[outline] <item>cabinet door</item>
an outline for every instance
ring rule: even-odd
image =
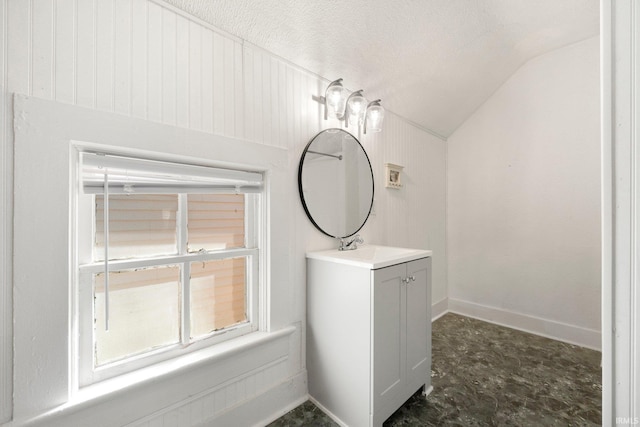
[[[407,380],[413,392],[425,384],[430,385],[430,352],[431,330],[431,300],[429,281],[430,258],[426,258],[407,263],[407,276],[411,279],[406,286],[407,298],[406,324],[407,344]]]
[[[401,264],[376,270],[373,273],[373,328],[372,332],[373,348],[373,401],[375,416],[382,416],[382,420],[390,415],[403,402],[402,398],[404,385],[403,381],[406,361],[406,331],[404,327],[404,313],[406,309],[405,286],[402,281],[406,276],[406,264]]]

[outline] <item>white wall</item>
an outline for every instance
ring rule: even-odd
[[[597,37],[556,50],[533,59],[523,66],[448,139],[448,211],[449,309],[595,348],[600,348],[600,204],[599,45]]]
[[[277,260],[272,267],[282,271],[288,279],[276,285],[271,310],[285,314],[273,317],[271,329],[296,328],[286,357],[293,362],[255,373],[254,377],[199,382],[196,394],[187,399],[172,398],[166,381],[157,383],[154,395],[163,396],[163,410],[157,410],[157,403],[140,388],[118,393],[108,402],[92,408],[90,402],[76,412],[74,420],[109,423],[108,417],[97,418],[99,413],[112,413],[116,405],[121,423],[137,421],[136,425],[190,425],[207,418],[224,425],[276,416],[304,397],[305,252],[337,246],[309,223],[297,195],[297,163],[304,146],[319,130],[340,124],[321,120],[322,110],[311,98],[323,92],[328,80],[307,72],[237,38],[214,29],[159,2],[147,0],[60,0],[49,2],[0,0],[0,68],[2,72],[1,137],[0,218],[2,245],[0,299],[0,423],[11,420],[13,408],[21,408],[18,416],[39,414],[57,405],[59,401],[27,402],[24,393],[19,393],[13,403],[12,320],[26,319],[28,313],[12,314],[13,285],[12,272],[12,216],[21,217],[25,212],[13,210],[13,131],[12,94],[17,93],[162,124],[284,148],[287,154],[288,196],[281,215],[291,218],[285,243],[289,261]],[[367,242],[430,249],[434,251],[433,302],[440,302],[446,298],[445,207],[445,144],[441,140],[389,113],[382,133],[360,139],[372,161],[376,182],[376,212],[361,233]],[[387,161],[405,166],[405,189],[388,191],[382,187],[383,165]],[[56,422],[65,424],[65,413],[57,415]],[[23,390],[27,379],[16,378]],[[25,343],[26,336],[16,336],[15,340]],[[197,369],[188,375],[198,377]]]

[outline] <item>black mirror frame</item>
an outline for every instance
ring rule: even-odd
[[[349,237],[354,235],[364,227],[372,212],[375,193],[375,182],[371,162],[366,151],[358,139],[353,135],[343,129],[337,128],[330,128],[322,130],[318,133],[308,142],[303,151],[299,162],[298,175],[298,186],[299,194],[305,213],[313,225],[321,232],[329,237],[341,239]],[[310,212],[304,198],[302,184],[302,173],[304,160],[308,150],[312,143],[322,134],[329,131],[338,131],[343,132],[351,136],[355,142],[359,145],[363,152],[367,161],[371,175],[372,192],[370,205],[366,216],[361,225],[353,232],[345,236],[335,236],[322,229],[316,222]]]

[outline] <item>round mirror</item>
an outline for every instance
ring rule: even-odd
[[[353,235],[363,227],[370,214],[373,202],[374,186],[372,169],[368,156],[359,141],[351,134],[341,129],[327,129],[316,135],[307,145],[301,157],[298,174],[298,183],[301,200],[309,219],[323,233],[331,237],[342,238]]]

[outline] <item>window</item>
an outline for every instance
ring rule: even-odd
[[[83,152],[80,156],[81,187],[78,192],[78,288],[80,383],[86,384],[126,372],[197,349],[237,337],[258,329],[258,271],[260,252],[259,236],[263,182],[261,173]]]

